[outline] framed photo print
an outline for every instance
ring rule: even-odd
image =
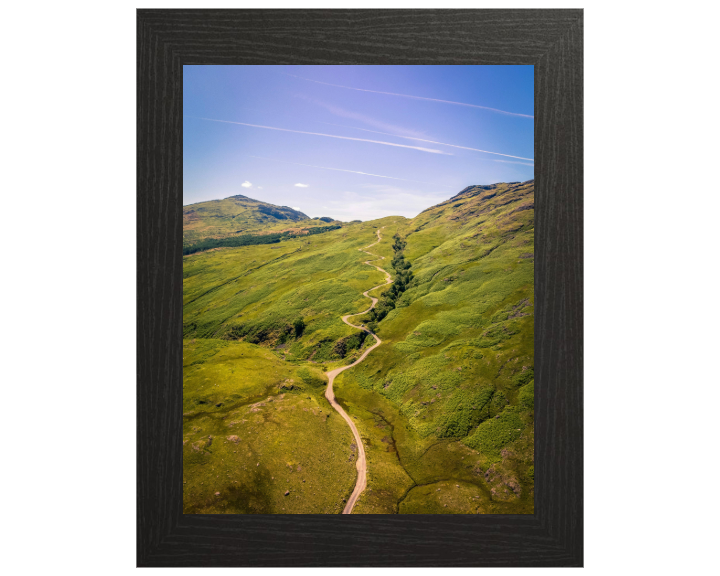
[[[582,566],[583,511],[582,506],[582,10],[139,10],[138,19],[138,566]]]

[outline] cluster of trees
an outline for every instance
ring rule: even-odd
[[[306,233],[309,235],[322,233],[333,230],[341,228],[341,225],[333,225],[329,226],[320,226],[309,228]]]
[[[251,245],[279,243],[283,237],[283,234],[275,233],[276,234],[258,235],[243,235],[220,239],[206,238],[195,244],[183,247],[183,255],[187,255],[220,247],[235,247]]]
[[[220,239],[206,238],[193,245],[183,247],[183,255],[187,255],[202,251],[220,247],[237,247],[241,246],[278,243],[282,240],[299,237],[300,236],[317,234],[341,228],[338,224],[329,226],[319,226],[308,229],[306,233],[296,233],[288,232],[259,235],[243,235]]]
[[[394,241],[392,246],[394,254],[391,264],[395,272],[395,278],[389,289],[381,293],[381,296],[375,308],[369,312],[367,319],[369,329],[375,331],[378,322],[382,320],[389,312],[395,308],[397,299],[409,288],[413,278],[413,274],[410,270],[411,266],[410,262],[405,259],[404,254],[404,250],[407,242],[396,233],[393,237]]]
[[[359,349],[363,344],[367,336],[366,331],[359,331],[352,335],[342,338],[335,342],[332,352],[333,354],[338,356],[341,358],[345,358],[347,354],[354,350]]]
[[[396,233],[394,237],[393,249],[395,254],[391,264],[396,274],[395,279],[387,292],[393,300],[397,299],[408,287],[413,278],[413,274],[410,270],[411,266],[410,262],[406,261],[404,255],[404,250],[407,242]]]
[[[269,341],[270,343],[282,344],[293,338],[299,339],[302,335],[306,327],[306,325],[303,318],[297,318],[291,325],[285,322],[269,321],[248,325],[238,324],[228,326],[222,338],[229,340],[238,340],[244,338],[248,343],[258,344]]]

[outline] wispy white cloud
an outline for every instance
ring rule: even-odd
[[[241,184],[242,187],[248,188],[252,187],[252,184],[248,181],[246,181]]]
[[[426,184],[434,184],[428,182],[412,180],[369,173],[344,169],[317,166],[277,159],[249,155],[248,157],[261,159],[287,163],[297,165],[316,168],[320,169],[345,172],[369,176],[381,178]]]
[[[290,207],[294,210],[298,210],[299,212],[300,208],[301,207]]]
[[[507,157],[534,162],[534,159],[521,157],[505,154],[457,145],[429,140],[410,136],[405,136],[376,131],[363,128],[333,124],[330,125],[358,130],[401,138],[431,143],[462,149]],[[322,122],[322,123],[329,124],[329,123]]]
[[[354,141],[366,142],[395,147],[417,150],[434,154],[453,155],[450,153],[435,149],[413,146],[404,145],[395,143],[357,138],[335,135],[294,130],[282,128],[265,126],[239,122],[205,118],[196,118],[201,120],[238,125],[280,131],[319,136]]]
[[[354,219],[369,220],[385,217],[389,215],[398,215],[412,218],[422,211],[447,199],[449,195],[423,194],[414,190],[409,190],[390,185],[367,185],[368,195],[345,191],[339,199],[330,201],[330,206],[323,207],[330,217],[346,221]]]
[[[295,187],[306,188],[310,186],[308,184],[297,183],[294,185]]]
[[[512,112],[480,105],[445,100],[405,94],[393,93],[367,89],[346,86],[329,83],[310,79],[283,72],[285,75],[311,82],[319,84],[352,90],[402,97],[419,100],[431,101],[448,104],[482,109],[506,115],[528,118],[535,118],[531,115]]]
[[[326,109],[333,115],[358,121],[381,130],[388,131],[398,134],[403,134],[407,136],[424,137],[424,133],[387,123],[377,119],[355,112],[349,111],[337,106],[311,98],[305,95],[299,94],[297,96],[316,105]],[[322,122],[329,125],[336,125],[330,123]]]

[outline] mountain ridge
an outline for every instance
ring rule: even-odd
[[[207,238],[223,238],[239,234],[245,234],[289,226],[302,222],[312,226],[315,221],[304,213],[289,207],[276,205],[242,195],[235,195],[226,198],[206,201],[183,206],[183,240],[185,245]]]

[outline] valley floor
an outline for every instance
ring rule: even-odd
[[[533,513],[534,489],[532,184],[472,188],[411,220],[395,217],[372,222],[344,225],[342,229],[277,244],[223,249],[184,258],[184,513]],[[375,335],[368,336],[367,297],[375,307],[390,278],[384,269],[357,256],[359,249],[387,262],[393,255],[390,238],[396,233],[407,239],[407,254],[416,278],[384,320],[372,324]]]

